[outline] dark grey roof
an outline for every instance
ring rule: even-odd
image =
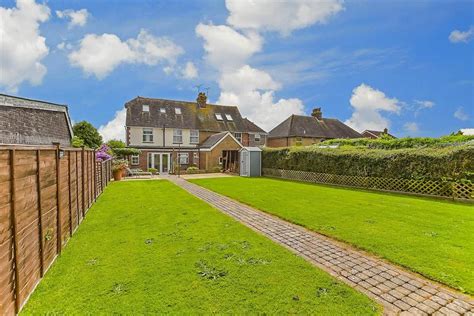
[[[237,107],[231,106],[208,104],[203,108],[198,107],[197,102],[192,102],[138,97],[124,104],[127,110],[126,121],[126,126],[163,127],[190,129],[198,129],[203,131],[222,132],[220,131],[243,132],[247,132],[247,127]],[[142,105],[149,105],[149,112],[143,112]],[[215,114],[218,113],[222,115],[223,120],[217,120]],[[175,108],[181,108],[181,114],[175,114]],[[226,118],[226,114],[231,115],[232,121]],[[161,113],[160,108],[165,108],[166,113]]]
[[[259,133],[263,134],[267,134],[268,133],[254,123],[248,119],[247,118],[243,118],[244,125],[246,126],[246,131],[249,132]]]
[[[366,130],[361,133],[363,136],[365,133],[369,133],[378,138],[382,136],[386,132],[382,131],[368,130]],[[395,136],[390,134],[391,133],[386,133],[389,136],[393,138],[397,138]]]
[[[269,132],[269,138],[292,137],[314,137],[331,139],[336,138],[361,138],[362,135],[337,119],[325,118],[319,119],[309,116],[292,115]]]
[[[71,145],[72,129],[68,113],[66,106],[43,101],[35,100],[0,94],[0,143],[7,144],[49,145],[54,142],[58,142],[65,147]]]
[[[228,132],[222,132],[220,133],[214,134],[210,136],[205,140],[201,146],[201,148],[211,148],[216,144],[222,139],[228,135]]]

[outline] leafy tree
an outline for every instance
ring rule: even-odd
[[[75,136],[76,136],[84,141],[84,145],[90,148],[94,149],[99,147],[102,143],[102,138],[95,127],[90,123],[86,121],[82,121],[77,123],[73,126],[73,131]]]
[[[81,147],[85,144],[84,143],[83,139],[80,138],[76,136],[73,136],[71,143],[73,147],[77,147],[75,148]]]
[[[118,148],[125,148],[126,146],[125,142],[124,142],[120,140],[113,139],[111,140],[110,140],[106,143],[109,147],[113,149]]]

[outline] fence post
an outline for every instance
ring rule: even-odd
[[[82,180],[82,216],[83,220],[85,216],[85,174],[84,163],[85,165],[84,157],[85,149],[83,145],[82,147],[81,158],[81,162]]]
[[[56,147],[55,153],[56,155],[56,196],[57,218],[57,253],[61,255],[62,245],[62,239],[61,218],[61,212],[60,201],[61,197],[60,186],[60,175],[61,177],[60,170],[60,144],[58,143],[53,143]]]
[[[42,210],[41,203],[42,205],[41,192],[41,178],[40,155],[40,150],[36,150],[37,166],[37,172],[36,176],[37,188],[37,192],[38,214],[38,220],[39,242],[40,264],[40,276],[43,277],[44,275],[44,259],[43,250],[44,246],[43,235]]]
[[[72,220],[72,201],[71,182],[71,151],[68,151],[68,182],[69,202],[69,222],[70,232],[70,236],[71,238],[73,233]]]
[[[11,206],[10,210],[11,212],[10,216],[12,232],[13,242],[13,259],[14,263],[15,285],[15,310],[18,315],[20,308],[20,289],[19,282],[18,259],[18,250],[17,229],[17,225],[15,215],[15,188],[15,150],[11,148],[10,153],[10,180],[11,178],[10,187],[10,200]]]

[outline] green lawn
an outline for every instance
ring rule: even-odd
[[[337,315],[360,314],[375,314],[380,312],[380,307],[368,298],[336,280],[292,253],[216,210],[167,181],[131,181],[112,183],[92,208],[81,226],[40,284],[25,307],[23,314],[151,314],[155,313],[190,314],[224,314],[274,314],[285,313]]]
[[[318,232],[347,242],[457,289],[474,294],[474,206],[438,200],[391,194],[378,193],[264,178],[235,178],[206,179],[194,180],[195,183]]]

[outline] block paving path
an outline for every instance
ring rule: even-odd
[[[388,315],[469,315],[474,316],[474,300],[470,297],[446,288],[422,277],[408,272],[401,268],[327,237],[281,219],[189,182],[180,178],[170,176],[169,179],[187,191],[211,205],[236,219],[247,226],[289,249],[330,274],[356,289],[364,293],[384,306],[384,313]]]

